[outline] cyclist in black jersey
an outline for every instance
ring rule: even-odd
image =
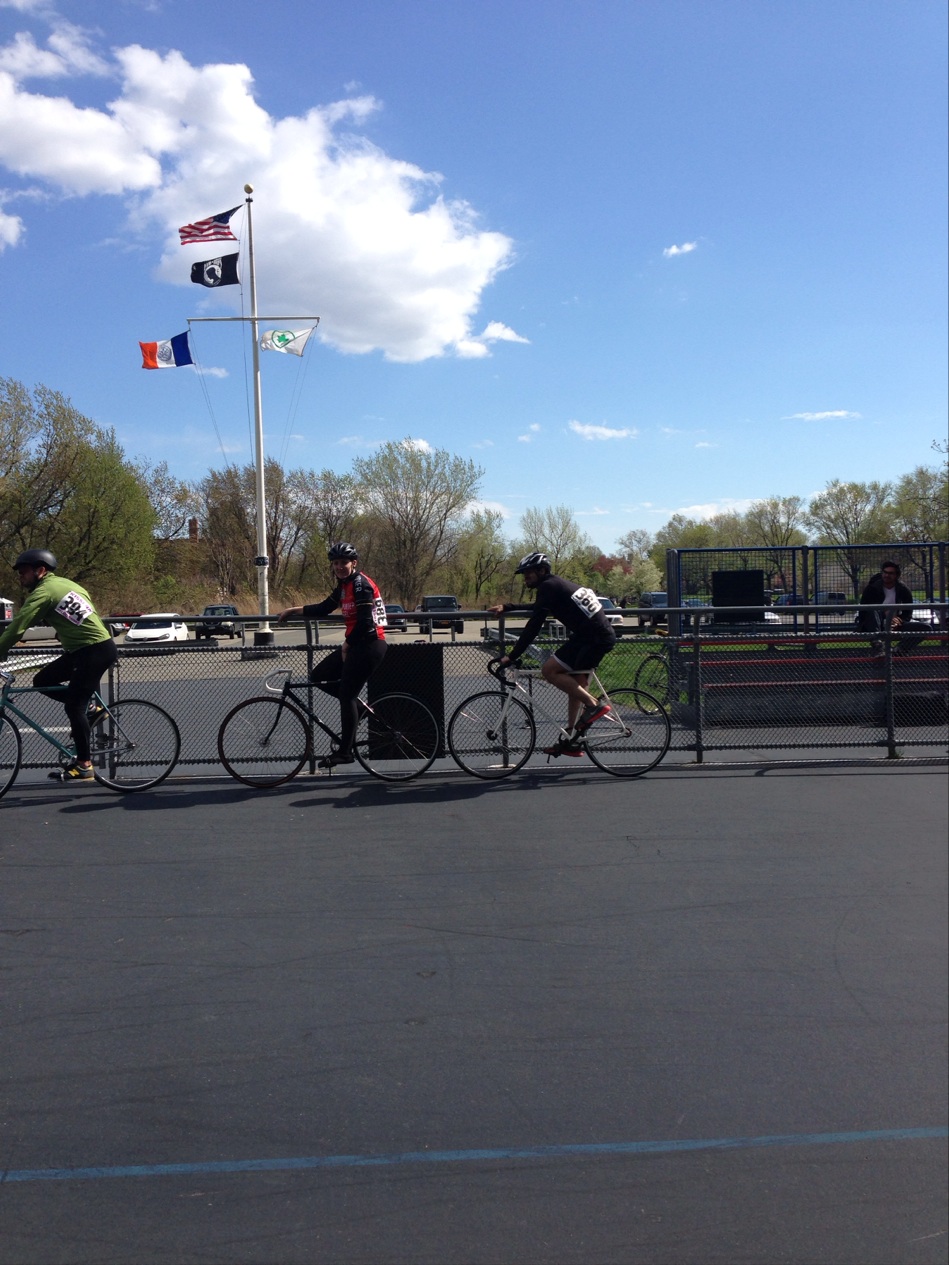
[[[330,546],[327,555],[337,582],[332,594],[321,602],[288,608],[279,614],[278,624],[293,618],[321,618],[340,607],[345,620],[344,642],[313,669],[310,678],[321,690],[339,698],[341,718],[340,748],[318,762],[319,766],[328,768],[354,762],[353,749],[358,718],[358,694],[385,655],[386,647],[384,628],[386,623],[385,607],[379,590],[374,581],[359,569],[358,552],[348,542],[338,542]]]
[[[542,665],[542,674],[548,682],[568,695],[568,731],[572,731],[574,739],[593,723],[609,712],[609,705],[600,703],[587,689],[589,674],[615,645],[616,636],[594,591],[552,574],[548,556],[539,552],[531,552],[520,561],[515,573],[523,575],[526,586],[537,593],[527,624],[511,651],[500,659],[502,665],[515,663],[534,640],[549,617],[555,618],[565,626],[571,636]],[[547,754],[579,756],[583,753],[572,740],[544,749]],[[513,604],[500,604],[487,609],[495,613],[522,609]]]

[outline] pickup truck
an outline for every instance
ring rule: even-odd
[[[209,639],[213,636],[220,636],[227,635],[230,640],[240,635],[237,621],[239,613],[235,606],[227,604],[214,604],[206,607],[199,621],[195,626],[195,640]]]
[[[461,610],[457,597],[450,595],[429,595],[423,597],[420,605],[416,607],[416,613],[423,612],[436,612],[445,613],[439,618],[419,621],[420,631],[426,632],[430,625],[433,629],[444,628],[453,628],[458,632],[464,632],[464,620],[450,617],[452,613]]]

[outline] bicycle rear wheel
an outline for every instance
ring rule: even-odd
[[[669,697],[669,662],[664,656],[657,654],[650,654],[643,660],[638,669],[634,681],[634,688],[646,692],[660,701]]]
[[[293,778],[310,758],[312,745],[309,727],[303,715],[289,702],[273,697],[255,697],[237,705],[224,719],[218,733],[218,750],[223,765],[232,776],[250,787],[263,789],[279,785]]]
[[[485,780],[493,780],[513,774],[526,763],[535,748],[536,726],[529,709],[521,702],[501,692],[484,692],[472,696],[463,702],[452,715],[448,729],[448,744],[453,758],[464,771]]]
[[[591,759],[603,770],[617,776],[636,777],[646,773],[660,762],[668,750],[671,739],[671,727],[668,716],[658,699],[643,691],[623,688],[609,692],[611,711],[593,724],[583,737],[583,745]]]
[[[144,700],[122,700],[111,705],[93,722],[91,736],[91,756],[94,776],[101,784],[120,792],[140,791],[157,785],[169,775],[177,762],[180,751],[180,734],[173,718],[157,705]]]
[[[439,729],[434,717],[428,708],[412,695],[393,693],[381,697],[369,704],[361,706],[354,751],[357,760],[371,774],[385,781],[409,780],[420,775],[431,766],[439,750]]]
[[[22,753],[22,742],[16,725],[10,717],[3,715],[0,719],[0,798],[4,795],[12,785],[20,768]]]

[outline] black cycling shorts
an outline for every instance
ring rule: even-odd
[[[600,640],[592,641],[586,638],[572,637],[554,651],[552,657],[570,672],[588,672],[596,668],[603,658],[615,646],[615,638],[611,641]]]

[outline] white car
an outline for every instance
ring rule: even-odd
[[[188,627],[178,613],[155,613],[143,615],[136,619],[125,635],[124,645],[134,644],[188,641]]]
[[[601,605],[609,623],[614,626],[622,626],[624,621],[623,616],[619,613],[612,600],[607,596],[596,595]]]

